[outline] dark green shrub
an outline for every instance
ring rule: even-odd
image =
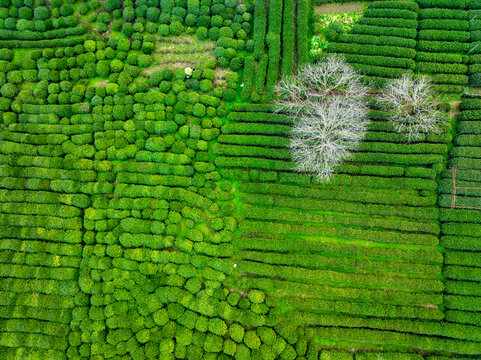
[[[8,83],[6,83],[1,87],[0,92],[4,97],[9,98],[11,99],[15,97],[17,93],[17,88],[14,84]]]
[[[219,39],[220,33],[220,29],[217,27],[213,27],[209,29],[208,33],[209,39],[213,41],[217,41]]]
[[[122,30],[121,30],[124,35],[128,37],[132,35],[134,31],[133,26],[131,23],[124,23],[122,26]]]
[[[230,102],[234,101],[237,95],[236,91],[232,89],[226,89],[224,92],[222,97],[224,101],[229,102]]]
[[[205,106],[199,103],[198,103],[193,106],[192,113],[195,116],[200,117],[204,117],[206,112],[206,110]]]
[[[65,4],[60,7],[60,14],[63,16],[68,16],[73,14],[73,8],[70,6],[66,4]]]
[[[134,21],[135,17],[135,11],[133,7],[129,6],[130,7],[124,7],[123,12],[123,19],[128,22]]]
[[[50,12],[48,8],[44,6],[37,6],[39,7],[35,7],[34,14],[34,19],[37,20],[42,20],[40,21],[47,20],[50,16]]]
[[[168,36],[170,34],[170,30],[169,26],[165,24],[160,24],[158,30],[158,34],[162,36]]]
[[[212,81],[205,79],[200,81],[200,90],[203,92],[208,92],[212,90],[213,88],[213,86]]]
[[[151,54],[153,52],[154,48],[154,44],[151,42],[146,42],[144,41],[142,45],[142,51],[146,54]]]
[[[339,21],[334,21],[328,26],[328,30],[329,29],[333,30],[339,34],[343,33],[344,32],[344,28],[343,24]]]
[[[469,78],[469,84],[472,86],[481,86],[481,73],[473,73]]]
[[[160,14],[160,10],[158,8],[154,7],[149,7],[146,13],[146,15],[147,19],[153,22],[157,22],[159,18]]]

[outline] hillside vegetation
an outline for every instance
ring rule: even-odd
[[[0,0],[0,359],[56,359],[321,360],[472,360],[481,358],[481,99],[478,95],[481,84],[481,0],[376,1],[353,6],[363,14],[342,17],[321,29],[314,11],[320,5],[345,1],[267,0]],[[366,92],[358,96],[358,127],[335,128],[334,145],[343,141],[345,152],[322,175],[300,165],[292,142],[303,122],[319,118],[327,110],[340,117],[351,104],[346,86],[326,90],[302,77],[304,70],[321,71],[324,57],[345,60]],[[413,135],[409,125],[397,126],[386,100],[387,86],[403,76],[430,78],[435,92],[428,94],[440,119]],[[313,53],[313,34],[324,46]],[[304,106],[316,103],[315,111]]]

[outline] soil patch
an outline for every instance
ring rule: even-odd
[[[316,12],[322,14],[328,14],[345,13],[358,12],[362,12],[364,4],[367,4],[364,2],[351,2],[353,3],[333,4],[328,4],[316,7]]]

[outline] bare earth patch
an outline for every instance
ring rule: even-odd
[[[96,82],[91,85],[92,86],[96,88],[99,87],[105,87],[108,83],[108,79],[104,80],[101,80]]]
[[[456,118],[460,113],[461,112],[459,106],[461,103],[461,101],[454,101],[450,103],[451,109],[450,108],[449,118],[452,119]]]

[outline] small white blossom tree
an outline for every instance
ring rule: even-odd
[[[406,134],[408,142],[417,139],[421,134],[432,133],[438,133],[439,129],[438,125],[442,118],[443,114],[438,108],[440,102],[439,97],[435,95],[429,78],[425,76],[419,76],[414,78],[410,75],[406,74],[400,78],[388,81],[383,91],[384,107],[389,112],[389,116],[394,125],[397,132]]]
[[[319,181],[326,182],[334,172],[334,167],[350,156],[364,136],[369,122],[367,118],[368,107],[364,104],[363,98],[368,94],[369,88],[363,85],[359,80],[360,75],[346,63],[342,57],[335,55],[324,58],[320,63],[306,65],[298,72],[297,76],[282,79],[277,87],[281,96],[276,103],[277,111],[289,114],[298,119],[293,126],[289,148],[298,171],[314,173]]]

